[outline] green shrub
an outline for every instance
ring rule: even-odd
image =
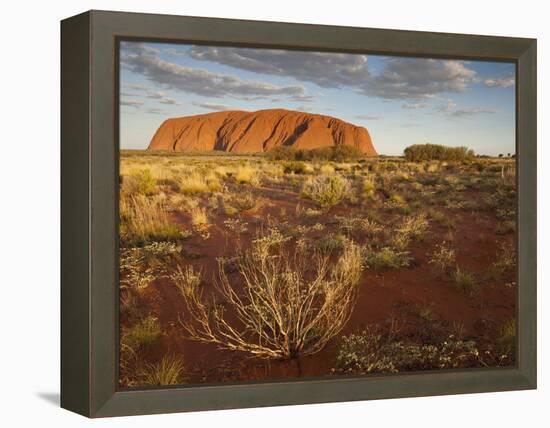
[[[409,266],[412,259],[409,252],[405,251],[398,251],[390,247],[385,247],[378,251],[367,250],[366,259],[366,265],[373,268],[378,269],[388,268],[397,269]]]
[[[480,291],[479,285],[476,280],[473,274],[469,272],[464,271],[457,267],[453,275],[454,284],[457,289],[468,295],[473,295]]]
[[[349,243],[349,239],[345,235],[339,234],[334,234],[330,233],[314,241],[312,245],[314,249],[321,251],[323,253],[330,253],[341,250]]]
[[[505,243],[501,245],[498,255],[497,253],[497,260],[491,265],[489,273],[492,278],[499,278],[506,273],[511,271],[515,268],[516,264],[516,252],[514,246]]]
[[[466,147],[449,147],[441,145],[431,144],[418,144],[407,147],[404,151],[404,154],[407,161],[412,162],[417,162],[434,160],[457,161],[468,161],[474,159],[475,153]]]
[[[326,208],[335,205],[348,195],[351,189],[351,185],[349,181],[339,175],[332,175],[328,176],[321,176],[313,177],[306,181],[303,186],[301,192],[302,195],[318,203],[322,207]]]
[[[304,161],[308,161],[312,160],[321,161],[331,161],[340,162],[357,159],[365,156],[359,149],[353,146],[345,145],[334,145],[334,146],[312,149],[298,149],[291,146],[282,146],[276,147],[270,150],[267,155],[271,160]]]
[[[501,357],[507,358],[508,356],[513,358],[516,352],[516,323],[515,319],[510,319],[500,327],[498,331],[497,344],[497,349]]]
[[[149,316],[134,325],[122,329],[122,337],[121,342],[135,351],[138,349],[146,347],[154,343],[159,338],[162,333],[157,318],[153,316]]]
[[[417,215],[412,215],[404,217],[400,224],[395,230],[391,240],[393,246],[401,251],[407,248],[411,241],[421,241],[428,229],[429,223],[425,214],[419,214]]]

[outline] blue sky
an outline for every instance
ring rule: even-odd
[[[157,43],[122,42],[120,56],[120,144],[123,149],[145,149],[157,128],[165,119],[224,110],[254,110],[280,108],[305,111],[333,116],[368,129],[379,154],[400,155],[407,146],[426,142],[451,146],[465,145],[480,154],[515,153],[515,65],[510,63],[412,58],[372,55],[309,52]]]

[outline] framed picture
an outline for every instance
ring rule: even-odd
[[[536,388],[536,40],[527,39],[92,11],[62,21],[62,156],[61,407],[92,417],[528,389]]]

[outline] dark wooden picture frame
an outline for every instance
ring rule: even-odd
[[[536,387],[536,40],[530,39],[263,22],[96,11],[90,11],[63,21],[61,25],[61,177],[61,264],[61,407],[87,416],[95,417],[329,402],[527,389]],[[477,59],[514,62],[516,66],[516,136],[518,203],[518,357],[517,367],[444,371],[390,375],[196,386],[182,386],[135,390],[118,390],[118,277],[117,254],[118,182],[118,128],[117,45],[122,38],[209,44],[447,58]]]

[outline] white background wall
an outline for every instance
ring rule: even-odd
[[[547,335],[549,302],[545,287],[550,259],[544,257],[550,245],[549,230],[543,219],[549,215],[549,198],[541,190],[549,188],[550,153],[544,149],[543,119],[548,117],[549,47],[548,12],[543,1],[415,0],[367,1],[335,0],[331,1],[279,0],[275,1],[213,0],[178,1],[162,0],[148,1],[140,0],[96,1],[74,0],[61,2],[9,0],[2,3],[0,22],[0,107],[1,111],[0,142],[0,228],[0,348],[0,423],[4,426],[54,426],[58,427],[107,426],[241,427],[256,425],[271,427],[325,426],[330,427],[362,426],[453,427],[541,427],[550,425],[549,372],[544,360],[549,356]],[[241,410],[109,419],[91,421],[58,408],[59,374],[59,45],[59,20],[89,9],[112,9],[129,11],[401,29],[530,37],[539,38],[539,258],[539,391],[534,391],[423,398]]]

